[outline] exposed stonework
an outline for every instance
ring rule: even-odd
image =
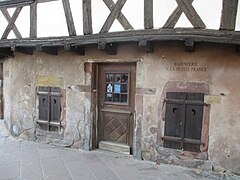
[[[218,171],[228,171],[240,174],[239,159],[240,142],[238,137],[240,133],[239,112],[240,106],[239,102],[240,96],[238,83],[240,78],[239,70],[240,66],[239,55],[234,50],[234,46],[206,44],[197,43],[196,52],[190,53],[185,51],[182,43],[155,43],[154,53],[144,53],[135,44],[120,45],[116,56],[108,55],[94,47],[86,47],[86,56],[78,56],[62,50],[57,57],[36,52],[31,56],[16,53],[14,58],[4,61],[4,108],[5,121],[9,130],[13,135],[54,144],[56,145],[90,150],[96,146],[96,129],[97,123],[96,106],[93,102],[93,93],[97,94],[97,89],[92,89],[93,80],[91,66],[87,67],[86,63],[123,62],[136,62],[136,83],[135,106],[133,137],[133,154],[135,158],[155,161],[159,163],[172,163],[185,166]],[[179,150],[174,150],[162,147],[162,138],[164,134],[164,118],[165,108],[164,99],[167,91],[188,92],[201,92],[205,94],[204,119],[208,120],[203,123],[202,140],[205,144],[201,149],[202,153],[191,153]],[[60,87],[65,93],[65,101],[64,112],[61,119],[63,128],[60,132],[47,132],[36,129],[37,111],[36,103],[37,99],[36,86],[53,86]]]

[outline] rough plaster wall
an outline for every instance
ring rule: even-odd
[[[145,79],[142,88],[157,88],[155,95],[144,95],[143,100],[143,106],[144,108],[142,126],[143,135],[142,142],[142,151],[149,151],[144,154],[148,160],[156,158],[157,154],[154,149],[158,140],[156,135],[157,131],[161,134],[162,126],[161,119],[159,119],[159,114],[162,110],[163,102],[159,101],[163,95],[162,93],[164,85],[169,81],[178,81],[185,82],[189,81],[201,83],[205,83],[210,85],[210,96],[212,97],[210,114],[209,143],[209,158],[216,170],[229,169],[236,173],[240,173],[240,169],[239,165],[240,159],[240,141],[238,137],[240,133],[240,125],[239,121],[240,107],[239,101],[240,97],[239,89],[240,69],[240,59],[239,54],[236,53],[234,46],[220,46],[197,44],[196,52],[192,53],[185,52],[183,44],[166,43],[157,45],[153,54],[147,54],[143,57],[143,61],[145,61]],[[173,64],[176,62],[198,62],[197,67],[202,67],[207,68],[206,71],[200,72],[194,71],[177,71],[169,70],[169,67],[177,67]],[[158,126],[158,130],[154,129]]]
[[[89,137],[85,137],[86,133],[84,112],[88,109],[90,109],[90,103],[85,98],[85,92],[81,92],[78,87],[81,85],[89,85],[89,80],[86,82],[84,70],[84,63],[79,56],[66,53],[61,50],[58,56],[53,56],[42,53],[35,53],[31,56],[16,53],[14,59],[10,59],[4,62],[4,76],[5,120],[9,126],[11,132],[13,124],[20,128],[16,135],[21,134],[22,137],[34,139],[34,135],[36,119],[36,86],[55,86],[60,88],[66,90],[66,115],[64,124],[66,128],[65,129],[62,144],[66,146],[70,146],[79,147],[83,146],[82,139],[89,139]]]

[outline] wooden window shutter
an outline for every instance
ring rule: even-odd
[[[60,120],[61,112],[61,89],[57,87],[39,87],[38,95],[39,105],[39,118],[37,121],[38,124],[41,129],[51,131],[59,131],[61,126]]]
[[[164,147],[172,148],[176,149],[180,149],[197,152],[200,151],[201,140],[202,120],[203,116],[204,94],[200,93],[194,93],[172,92],[168,92],[166,96],[166,108],[165,127],[164,138],[163,136],[164,142]]]

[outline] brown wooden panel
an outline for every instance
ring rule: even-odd
[[[92,15],[91,4],[91,0],[82,0],[83,17],[83,31],[84,35],[91,34],[93,33],[92,26]]]
[[[223,7],[222,11],[221,22],[220,29],[225,30],[234,30],[236,25],[237,14],[238,4],[238,0],[223,0]]]
[[[125,63],[127,64],[118,63],[114,64],[110,63],[108,64],[103,64],[99,65],[98,84],[98,104],[99,110],[98,137],[98,142],[103,141],[110,141],[114,143],[119,143],[128,145],[132,147],[133,121],[134,104],[135,86],[135,63]],[[107,87],[111,85],[110,89]]]
[[[169,148],[180,149],[197,152],[200,151],[201,139],[202,124],[203,112],[204,98],[204,94],[200,93],[196,93],[174,92],[167,92],[166,98],[166,110],[165,123],[164,142],[164,146]]]
[[[115,113],[109,112],[101,112],[103,113],[101,121],[102,127],[102,133],[103,135],[102,140],[107,141],[114,141],[120,143],[128,144],[129,130],[129,114]]]

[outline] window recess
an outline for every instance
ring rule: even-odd
[[[165,102],[166,102],[165,125],[163,141],[163,146],[169,148],[185,150],[187,151],[200,152],[200,146],[203,145],[201,141],[202,121],[203,117],[204,97],[204,93],[196,93],[174,92],[167,92]]]
[[[40,129],[46,130],[49,131],[55,131],[59,132],[61,127],[60,119],[61,113],[61,89],[58,87],[39,87],[38,90],[38,97],[39,107],[38,105],[39,111],[39,116],[37,122],[38,125]]]

